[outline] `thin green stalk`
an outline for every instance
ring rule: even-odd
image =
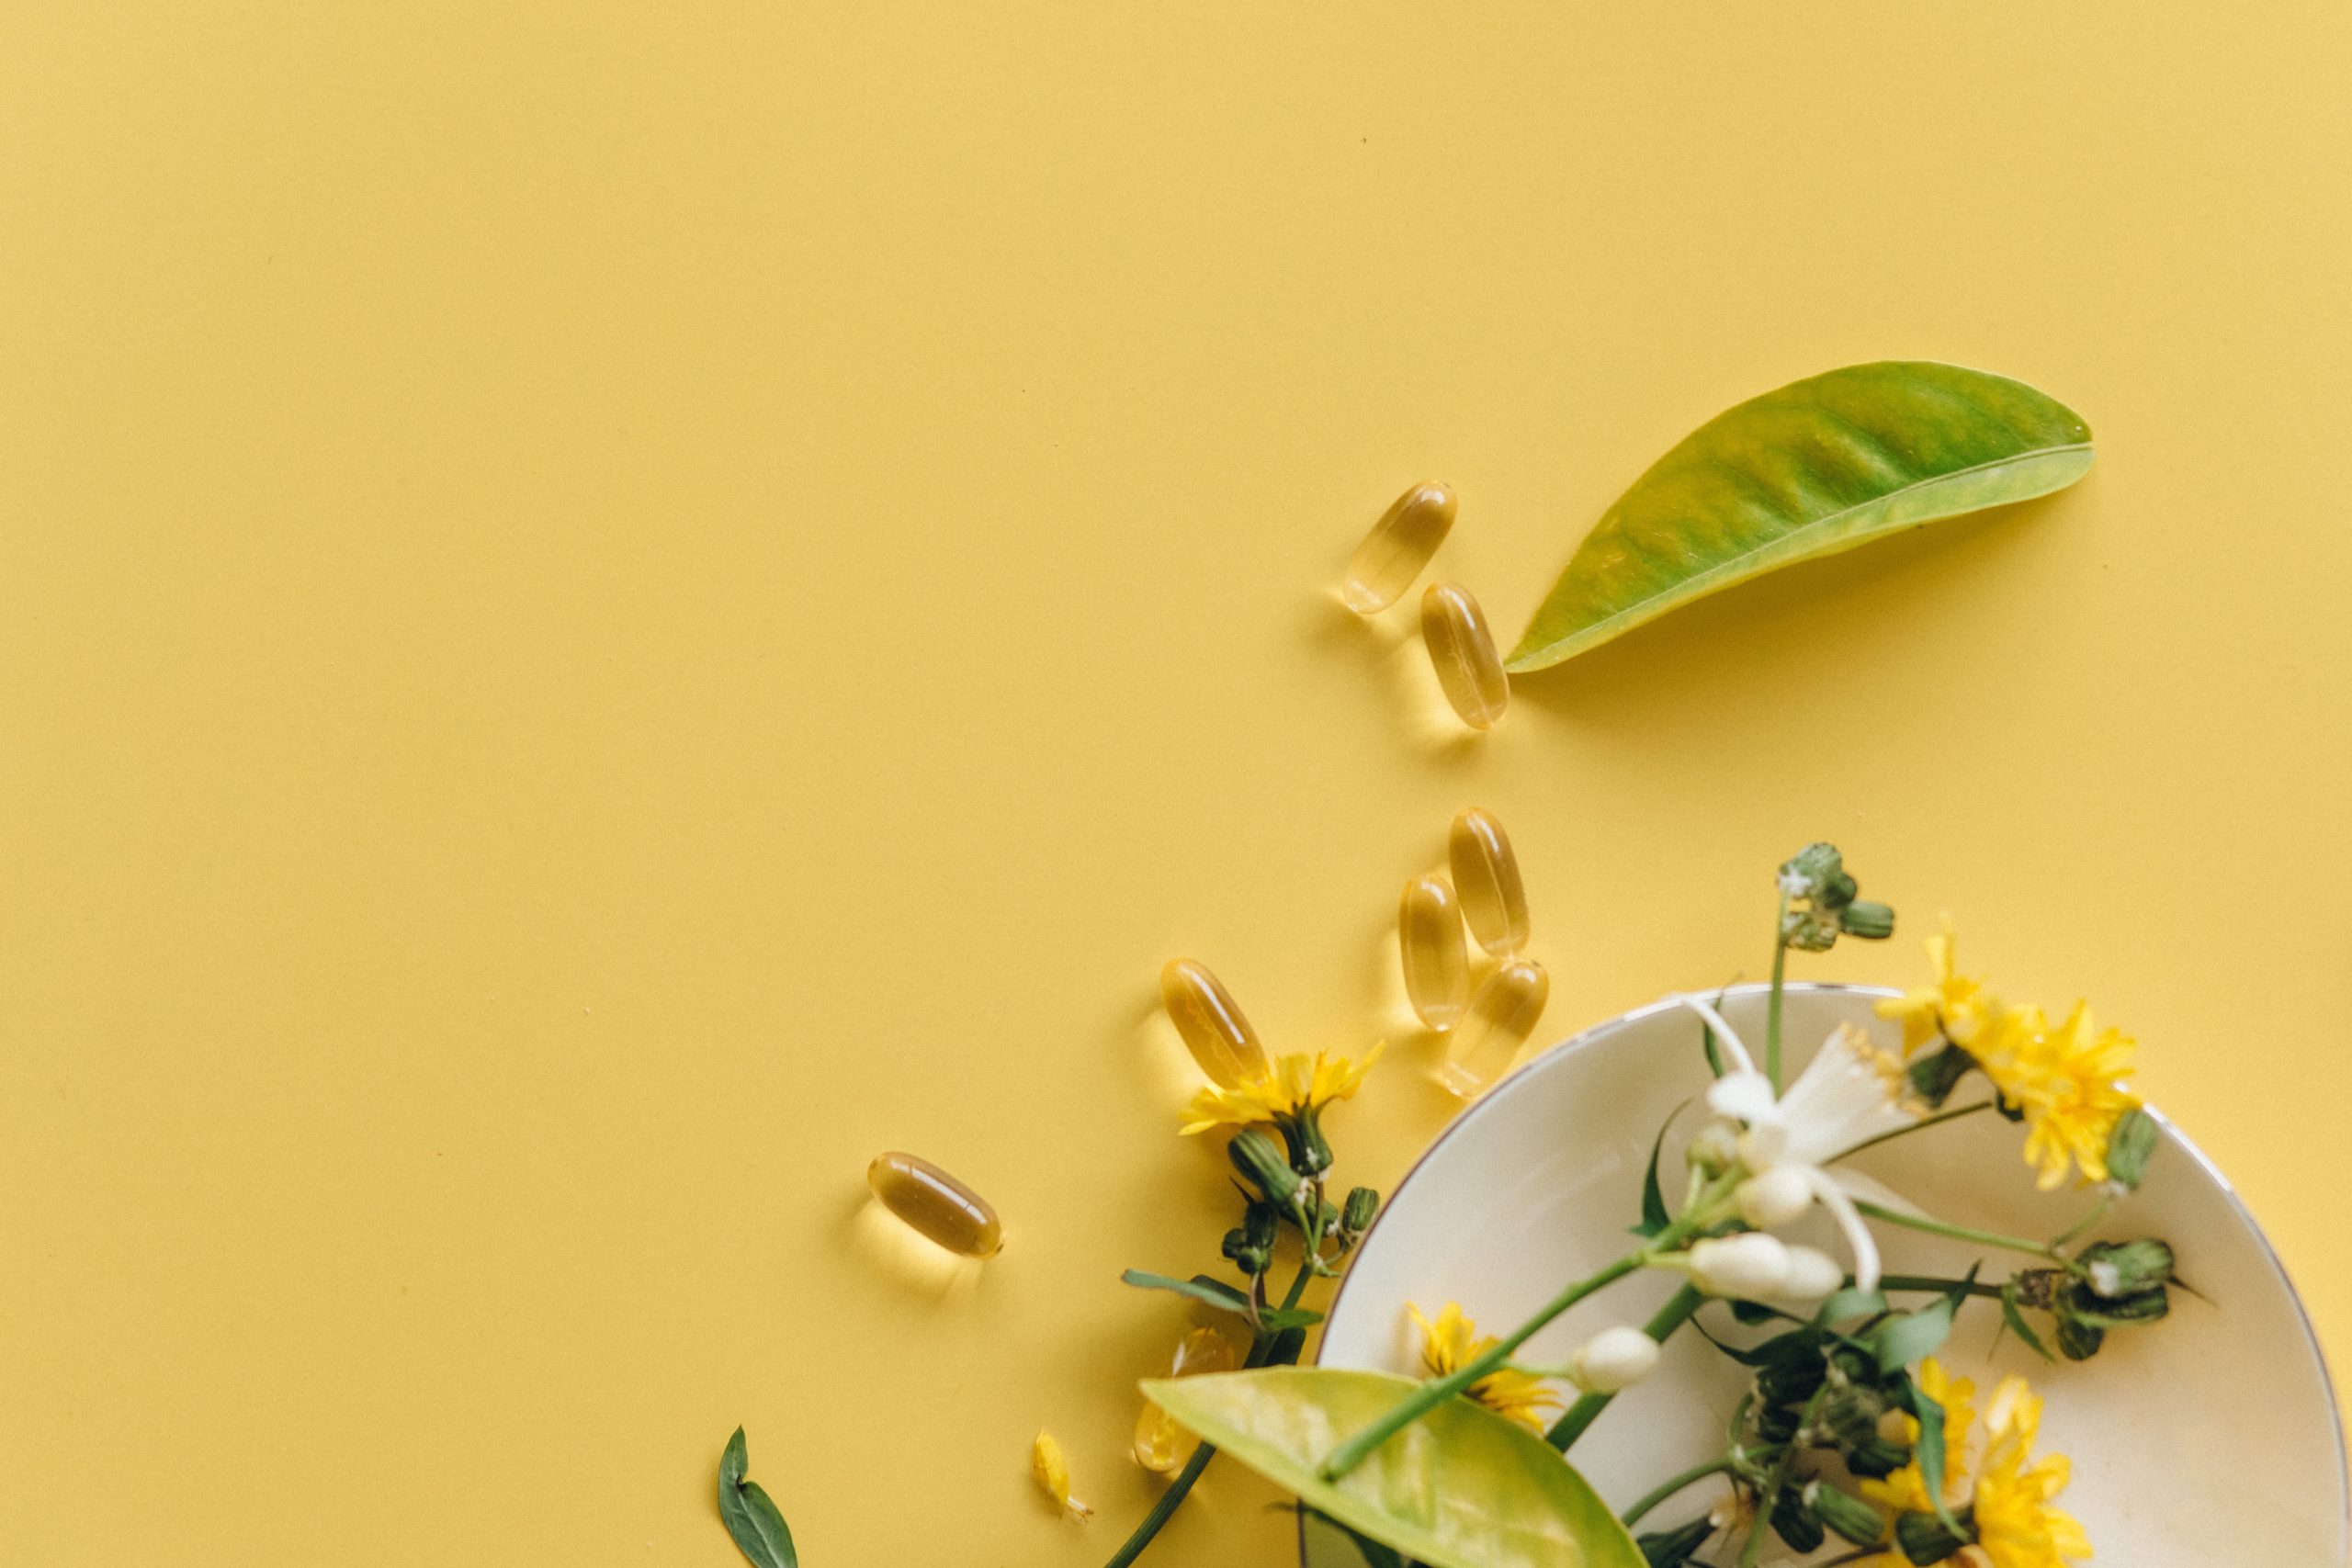
[[[2024,1253],[2040,1258],[2058,1256],[2052,1247],[2025,1239],[1912,1215],[1858,1199],[1855,1205],[1860,1212],[1883,1222],[1944,1237]]]
[[[1828,1163],[1835,1164],[1877,1145],[1943,1123],[1958,1120],[1996,1108],[1996,1102],[1989,1100],[1938,1112],[1908,1125],[1889,1131],[1860,1142],[1834,1156]]]
[[[2004,1294],[2003,1286],[1983,1282],[1932,1276],[1886,1275],[1881,1280],[1880,1288],[1883,1292],[1922,1292],[1946,1295],[1956,1291],[1972,1297],[1996,1299]]]
[[[1131,1535],[1109,1561],[1105,1568],[1129,1568],[1169,1521],[1216,1453],[1213,1446],[1203,1441]],[[1311,1260],[1304,1258],[1285,1294],[1283,1306],[1286,1311],[1296,1307],[1313,1273]],[[1262,1332],[1256,1335],[1244,1365],[1248,1370],[1264,1366],[1278,1336]],[[1309,1236],[1311,1245],[1319,1248],[1320,1236]]]
[[[1662,1483],[1620,1515],[1622,1523],[1630,1529],[1653,1509],[1687,1486],[1713,1474],[1722,1473],[1735,1469],[1733,1461],[1727,1458],[1720,1457],[1691,1467]]]
[[[1645,1247],[1634,1250],[1585,1279],[1569,1285],[1530,1319],[1482,1354],[1444,1378],[1423,1383],[1369,1425],[1342,1442],[1325,1461],[1320,1472],[1327,1480],[1336,1480],[1351,1472],[1384,1443],[1433,1408],[1458,1394],[1500,1368],[1521,1344],[1579,1301],[1643,1267],[1655,1253],[1674,1250],[1698,1228],[1688,1219],[1677,1221]]]
[[[1546,1434],[1547,1442],[1564,1453],[1573,1446],[1616,1395],[1608,1393],[1586,1393],[1577,1399]],[[1686,1283],[1650,1318],[1644,1330],[1650,1338],[1662,1344],[1691,1318],[1706,1298],[1695,1286]]]
[[[1780,895],[1775,927],[1775,944],[1768,1006],[1766,1053],[1766,1072],[1776,1095],[1781,1087],[1782,1068],[1781,1055],[1782,1010],[1785,963],[1788,948],[1786,924],[1788,896],[1783,892]]]
[[[2050,1244],[2052,1253],[2059,1252],[2099,1224],[2107,1215],[2113,1204],[2113,1196],[2103,1191],[2087,1213],[2075,1224]]]

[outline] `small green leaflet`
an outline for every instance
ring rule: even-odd
[[[1957,1534],[1962,1533],[1943,1502],[1945,1472],[1945,1438],[1942,1406],[1906,1375],[1900,1383],[1900,1393],[1920,1428],[1914,1450],[1925,1491],[1933,1505],[1935,1514]]]
[[[1882,1373],[1893,1373],[1936,1352],[1949,1337],[1959,1304],[1967,1294],[1965,1288],[1948,1292],[1928,1306],[1914,1312],[1888,1318],[1871,1332],[1867,1339]],[[1963,1286],[1973,1283],[1976,1270],[1973,1268]]]
[[[1123,1272],[1121,1281],[1134,1288],[1169,1292],[1245,1317],[1252,1315],[1250,1298],[1233,1286],[1204,1274],[1182,1280],[1130,1269]],[[1321,1321],[1321,1314],[1303,1309],[1268,1306],[1255,1313],[1256,1321],[1269,1331],[1308,1327]]]
[[[747,1447],[744,1430],[739,1426],[726,1446],[719,1468],[717,1497],[721,1517],[732,1540],[754,1568],[797,1568],[797,1558],[789,1529],[775,1505],[761,1486],[746,1478]]]
[[[1667,1207],[1659,1179],[1659,1168],[1663,1142],[1675,1119],[1689,1103],[1687,1100],[1672,1112],[1662,1125],[1654,1143],[1645,1175],[1642,1195],[1642,1222],[1633,1228],[1633,1234],[1645,1237],[1656,1236],[1671,1224],[1671,1216]]]

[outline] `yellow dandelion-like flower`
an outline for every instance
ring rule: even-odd
[[[1879,1001],[1875,1009],[1880,1017],[1902,1021],[1905,1055],[1912,1054],[1939,1036],[1968,1048],[1999,1007],[1985,990],[1980,979],[1957,975],[1954,968],[1955,935],[1950,916],[1945,916],[1939,934],[1927,938],[1924,943],[1934,976],[1934,985],[1912,990],[1900,998]]]
[[[1032,1468],[1036,1483],[1065,1517],[1076,1520],[1082,1520],[1091,1516],[1093,1509],[1071,1497],[1069,1473],[1065,1457],[1057,1441],[1046,1431],[1039,1430],[1033,1444]]]
[[[2091,1558],[2093,1549],[2078,1520],[2052,1505],[2070,1479],[2070,1461],[2062,1454],[2032,1457],[2042,1404],[2019,1377],[2004,1379],[1986,1415],[1987,1442],[1973,1495],[1972,1521],[1978,1538],[1977,1546],[1994,1568],[2066,1568],[2067,1562]]]
[[[2024,1157],[2039,1169],[2038,1186],[2046,1190],[2061,1185],[2073,1167],[2089,1182],[2107,1179],[2106,1155],[2117,1121],[2141,1102],[2121,1082],[2132,1074],[2136,1041],[2114,1029],[2096,1030],[2086,1006],[2078,1002],[2064,1023],[2052,1030],[2039,1008],[2027,1007],[2004,1013],[1971,1051],[2003,1097],[2023,1111],[2028,1134]]]
[[[2091,1545],[2078,1522],[2052,1504],[2070,1478],[2070,1465],[2064,1455],[2032,1456],[2042,1404],[2020,1377],[2005,1377],[1984,1412],[1982,1451],[1970,1465],[1973,1386],[1967,1379],[1951,1379],[1932,1357],[1919,1367],[1918,1385],[1943,1408],[1946,1432],[1945,1504],[1956,1513],[1966,1510],[1977,1540],[1943,1561],[1973,1568],[2060,1568],[2092,1556]],[[1860,1481],[1857,1488],[1868,1501],[1896,1513],[1932,1511],[1917,1460],[1882,1481]],[[1900,1550],[1890,1550],[1869,1563],[1869,1568],[1912,1568]],[[1919,1425],[1906,1415],[1902,1420],[1915,1443]]]
[[[1420,1336],[1422,1366],[1433,1379],[1450,1375],[1499,1343],[1494,1337],[1479,1337],[1476,1324],[1457,1303],[1449,1302],[1433,1323],[1409,1303],[1408,1310]],[[1506,1367],[1475,1382],[1464,1392],[1468,1398],[1539,1435],[1545,1428],[1544,1412],[1563,1408],[1564,1401],[1541,1379]]]
[[[1244,1126],[1283,1122],[1315,1114],[1330,1102],[1352,1098],[1384,1049],[1377,1044],[1359,1061],[1319,1052],[1313,1055],[1291,1055],[1277,1058],[1270,1074],[1231,1089],[1215,1085],[1203,1088],[1193,1098],[1182,1133],[1190,1135],[1220,1126]]]

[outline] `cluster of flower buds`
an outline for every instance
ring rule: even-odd
[[[2092,1243],[2064,1266],[2023,1271],[2004,1289],[2002,1299],[2007,1323],[2040,1352],[2050,1353],[2026,1325],[2018,1309],[2028,1306],[2050,1313],[2052,1340],[2058,1354],[2074,1360],[2088,1359],[2101,1349],[2109,1331],[2143,1325],[2164,1319],[2169,1313],[2169,1288],[2177,1283],[2174,1253],[2167,1244],[2153,1237],[2129,1241]]]
[[[1780,867],[1779,883],[1786,906],[1780,934],[1783,945],[1809,952],[1825,952],[1833,947],[1841,934],[1866,940],[1883,940],[1894,935],[1895,915],[1888,905],[1858,899],[1858,883],[1843,867],[1840,852],[1830,843],[1817,842],[1805,848]]]

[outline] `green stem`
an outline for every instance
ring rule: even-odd
[[[1653,1509],[1687,1486],[1712,1475],[1727,1472],[1735,1467],[1729,1458],[1717,1458],[1691,1467],[1662,1483],[1620,1515],[1622,1523],[1630,1529]]]
[[[1951,1239],[2024,1253],[2040,1258],[2058,1256],[2052,1247],[1996,1233],[1962,1226],[1909,1214],[1858,1199],[1855,1205],[1860,1213],[1883,1222]]]
[[[1107,1563],[1105,1568],[1127,1568],[1139,1557],[1176,1511],[1216,1454],[1215,1447],[1204,1442],[1198,1445],[1188,1461],[1136,1529]],[[1250,1370],[1264,1366],[1278,1336],[1262,1332],[1255,1336],[1244,1366]],[[1287,1291],[1283,1304],[1284,1310],[1295,1309],[1313,1273],[1310,1262],[1303,1260]]]
[[[1446,1400],[1460,1393],[1500,1368],[1520,1345],[1581,1300],[1643,1267],[1655,1254],[1674,1250],[1700,1227],[1688,1219],[1677,1221],[1645,1247],[1631,1252],[1587,1278],[1569,1285],[1525,1323],[1480,1355],[1445,1377],[1420,1385],[1379,1417],[1339,1445],[1320,1468],[1324,1479],[1337,1481],[1355,1469],[1385,1441]]]
[[[1788,944],[1785,925],[1788,905],[1788,895],[1784,892],[1780,896],[1775,926],[1775,945],[1768,1005],[1766,1052],[1766,1073],[1777,1096],[1781,1085],[1781,1041],[1785,961]]]
[[[1988,1100],[1935,1113],[1908,1125],[1882,1134],[1857,1144],[1834,1156],[1827,1163],[1836,1164],[1877,1145],[1941,1123],[1955,1121],[1996,1108],[1996,1102]]]
[[[1968,1296],[1996,1299],[2005,1293],[2002,1286],[1976,1281],[1931,1276],[1887,1275],[1882,1278],[1880,1288],[1883,1292],[1924,1292],[1945,1295],[1958,1290]]]
[[[2114,1201],[2110,1194],[2102,1193],[2083,1218],[2050,1244],[2052,1253],[2059,1252],[2101,1222],[2106,1216]]]
[[[1547,1442],[1564,1453],[1572,1447],[1616,1395],[1606,1393],[1586,1393],[1577,1400],[1546,1434]],[[1706,1298],[1696,1287],[1686,1282],[1645,1325],[1645,1334],[1661,1344],[1690,1320]]]

